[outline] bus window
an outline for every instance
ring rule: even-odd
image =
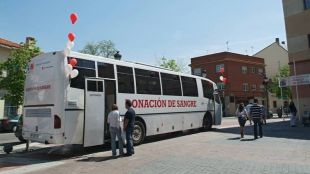
[[[113,64],[104,63],[100,62],[97,62],[98,73],[98,77],[107,78],[115,79],[113,78],[115,78],[114,73],[114,68]]]
[[[196,80],[195,78],[186,77],[182,76],[181,78],[182,82],[183,92],[183,96],[194,96],[194,97],[198,96],[198,92]]]
[[[73,68],[76,69],[80,72],[76,78],[71,79],[70,86],[70,87],[75,88],[81,89],[85,89],[85,77],[96,77],[95,67],[95,63],[94,61],[79,59],[80,58],[75,58],[77,61],[77,65]],[[68,57],[68,62],[70,61],[71,57]]]
[[[135,68],[136,83],[137,91],[138,94],[149,94],[160,95],[161,93],[160,85],[159,74],[158,72],[145,70]]]
[[[205,98],[212,99],[214,98],[213,93],[214,95],[213,84],[205,80],[201,80],[202,84],[203,92]]]
[[[87,83],[87,91],[102,92],[103,92],[103,83],[102,81],[98,81],[88,80]]]
[[[119,66],[117,66],[117,70],[118,84],[118,92],[121,93],[134,93],[134,84],[133,75],[133,71],[131,67]]]
[[[91,69],[79,68],[75,67],[79,72],[78,76],[72,79],[71,78],[70,87],[74,88],[85,89],[85,77],[96,77],[96,74],[95,69]]]
[[[77,61],[76,67],[86,68],[91,69],[95,69],[95,62],[93,61],[87,60],[76,58],[75,58]],[[68,62],[70,62],[70,59],[73,57],[68,57]]]
[[[178,75],[167,74],[165,73],[161,73],[161,77],[162,85],[163,95],[167,95],[182,96],[180,80]]]

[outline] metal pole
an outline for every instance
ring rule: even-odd
[[[296,84],[295,89],[296,93],[296,97],[297,101],[298,113],[297,111],[299,121],[301,121],[300,115],[300,111],[299,98],[298,88],[298,84]],[[294,71],[294,75],[296,78],[296,66],[294,56],[293,58]]]

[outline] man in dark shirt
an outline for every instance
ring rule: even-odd
[[[261,123],[262,117],[262,111],[261,107],[257,105],[258,101],[257,99],[254,99],[254,104],[251,106],[250,111],[250,116],[252,117],[254,124],[254,138],[257,139],[257,124],[259,128],[259,135],[262,139],[263,135],[262,130],[262,121]]]
[[[132,135],[134,127],[135,119],[135,112],[131,106],[132,106],[132,104],[130,100],[126,100],[125,103],[125,104],[127,111],[125,114],[124,123],[124,131],[126,131],[126,135],[127,147],[126,145],[127,151],[126,156],[132,156],[130,155],[134,154],[133,142]]]

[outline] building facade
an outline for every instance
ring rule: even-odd
[[[264,77],[262,75],[265,71],[265,66],[264,59],[256,57],[244,55],[228,52],[222,52],[214,54],[191,58],[191,63],[192,73],[200,76],[204,73],[206,73],[206,77],[217,83],[223,97],[224,111],[226,116],[234,115],[238,104],[242,102],[246,104],[256,98],[258,99],[260,104],[266,104],[266,94],[265,87],[263,84]],[[218,78],[221,76],[220,69],[224,67],[224,77],[228,79],[227,83],[225,84]]]
[[[310,13],[310,0],[283,0],[283,7],[285,22],[286,31],[288,47],[290,71],[292,76],[297,75],[310,75]],[[310,84],[305,85],[293,86],[292,89],[293,100],[298,106],[300,116],[307,115],[310,113]]]
[[[10,55],[11,51],[20,47],[20,45],[14,42],[1,38],[0,39],[0,61],[1,63],[7,61]],[[11,109],[12,109],[9,103],[4,100],[3,98],[5,94],[5,92],[4,90],[0,90],[0,119],[7,115],[8,111],[9,113]],[[4,71],[2,72],[1,73],[1,78],[7,75],[8,74]]]
[[[280,67],[282,67],[286,65],[288,65],[288,52],[281,44],[278,37],[277,39],[276,37],[275,42],[264,48],[252,56],[263,58],[265,62],[266,66],[265,65],[266,77],[269,79],[273,79],[278,74],[279,74]],[[284,105],[283,104],[284,100],[287,100],[288,96],[283,96],[283,99],[280,98],[275,95],[277,94],[268,93],[269,109],[271,111],[276,114],[277,109]]]

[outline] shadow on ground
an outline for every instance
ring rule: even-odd
[[[280,138],[295,139],[306,140],[310,140],[310,127],[304,127],[300,125],[301,126],[295,127],[290,127],[289,125],[289,121],[281,121],[279,122],[266,123],[268,124],[262,126],[263,130],[263,136],[268,137]],[[238,127],[233,127],[231,128],[227,128],[217,129],[216,132],[227,133],[235,134],[240,135],[240,128]],[[245,129],[245,135],[252,135],[254,134],[253,125],[252,126],[248,125],[248,121],[246,126]],[[235,138],[231,138],[228,140],[232,140]],[[248,141],[244,139],[243,139],[242,141]]]

